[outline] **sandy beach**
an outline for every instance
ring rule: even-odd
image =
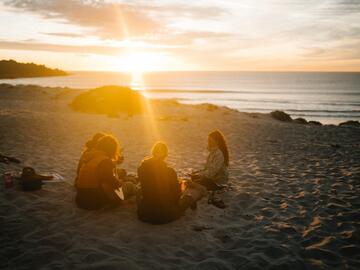
[[[281,122],[271,118],[269,114],[248,114],[226,108],[206,105],[182,105],[171,101],[159,103],[154,109],[154,115],[128,115],[108,116],[74,112],[68,105],[80,90],[28,86],[13,86],[2,84],[0,88],[0,153],[17,158],[23,162],[17,166],[0,163],[0,172],[17,170],[30,165],[40,172],[56,172],[64,176],[65,182],[46,184],[41,191],[26,193],[13,188],[6,189],[0,184],[0,269],[232,269],[360,269],[360,127],[320,126]],[[220,209],[208,204],[206,198],[200,202],[196,211],[188,210],[181,219],[166,225],[148,225],[137,220],[135,200],[128,200],[118,208],[92,212],[76,208],[74,201],[75,191],[72,184],[75,177],[77,162],[85,141],[98,131],[110,132],[117,136],[124,148],[125,160],[123,167],[134,174],[140,161],[148,154],[153,143],[159,138],[168,143],[170,151],[168,160],[182,177],[190,168],[197,169],[202,167],[207,156],[206,146],[207,134],[217,128],[224,132],[230,148],[230,183],[226,192],[221,195],[228,208]]]

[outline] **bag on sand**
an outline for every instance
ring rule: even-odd
[[[29,167],[24,167],[21,174],[20,179],[20,185],[23,191],[33,191],[41,189],[43,184],[43,180],[50,180],[54,177],[50,176],[45,176],[37,174],[33,168]]]

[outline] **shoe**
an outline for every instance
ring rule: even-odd
[[[195,202],[189,207],[193,210],[196,210],[197,208],[197,202]]]

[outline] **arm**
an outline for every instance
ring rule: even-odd
[[[114,172],[114,165],[112,161],[110,160],[103,160],[99,165],[97,169],[97,177],[99,178],[101,183],[108,185],[114,189],[116,189],[120,187],[121,186],[121,182],[115,177]]]
[[[80,170],[82,164],[82,160],[80,159],[77,166],[77,171],[76,178],[78,178]]]

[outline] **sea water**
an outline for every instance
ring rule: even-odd
[[[136,73],[100,72],[71,72],[69,76],[55,77],[26,78],[6,80],[0,80],[0,83],[21,84],[31,84],[43,86],[64,87],[87,89],[107,85],[124,85],[143,92],[148,98],[175,99],[180,102],[190,104],[209,103],[226,106],[246,112],[256,112],[267,113],[274,110],[282,110],[288,113],[293,117],[303,117],[309,120],[316,120],[326,123],[337,123],[348,120],[360,120],[360,73],[320,72],[236,72],[199,71],[193,72],[158,72]]]

